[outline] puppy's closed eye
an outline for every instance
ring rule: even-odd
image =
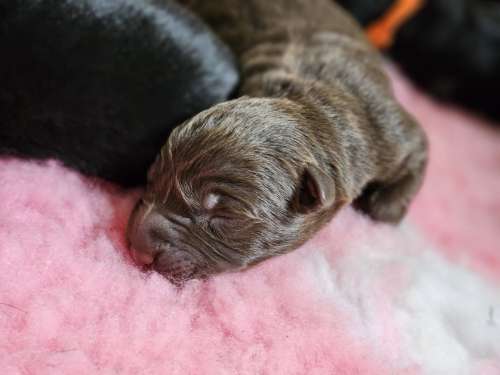
[[[239,217],[238,212],[241,208],[239,202],[235,199],[223,193],[215,192],[209,192],[205,197],[202,202],[202,207],[206,215],[212,219],[229,221],[237,219]]]
[[[203,208],[207,210],[212,210],[217,206],[221,199],[221,196],[218,194],[214,193],[210,193],[208,194],[207,194],[203,201]]]

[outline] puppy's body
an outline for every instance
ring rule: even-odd
[[[243,76],[240,95],[283,99],[287,99],[302,106],[303,116],[318,116],[313,124],[309,121],[298,122],[308,148],[314,151],[315,157],[321,159],[326,155],[322,169],[328,171],[328,164],[342,164],[334,168],[341,179],[348,202],[358,197],[369,182],[383,183],[392,179],[399,171],[405,158],[419,149],[423,153],[416,158],[425,160],[425,149],[420,129],[394,100],[388,80],[382,70],[380,57],[365,40],[363,32],[352,19],[330,0],[304,0],[256,1],[225,0],[216,2],[198,0],[186,0],[186,4],[212,26],[238,56]],[[404,212],[397,209],[383,214],[388,217],[378,217],[378,213],[369,211],[378,218],[397,222]]]
[[[150,184],[143,204],[139,205],[131,221],[130,236],[135,253],[150,255],[148,259],[161,271],[181,277],[189,277],[243,267],[294,249],[308,239],[330,219],[340,207],[353,202],[374,219],[391,222],[400,221],[421,183],[426,160],[426,140],[420,128],[396,102],[381,67],[380,57],[367,42],[355,22],[339,7],[329,0],[225,0],[219,1],[187,0],[182,2],[209,23],[238,56],[243,77],[239,93],[243,98],[222,104],[202,113],[173,132],[158,161],[152,167]],[[179,225],[179,217],[187,218]]]
[[[96,175],[124,185],[133,185],[145,182],[147,169],[174,127],[192,115],[228,97],[237,82],[237,71],[231,53],[199,19],[172,1],[121,0],[1,0],[0,6],[0,153],[31,158],[58,158],[66,164],[90,175]]]

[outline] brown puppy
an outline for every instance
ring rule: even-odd
[[[420,128],[393,98],[390,86],[381,66],[381,58],[365,39],[362,30],[342,9],[330,0],[185,0],[185,4],[212,26],[239,57],[243,78],[240,90],[241,98],[218,105],[198,115],[174,130],[150,171],[148,188],[130,219],[129,236],[135,257],[140,263],[153,264],[155,269],[175,281],[204,276],[228,270],[239,270],[273,256],[296,249],[330,220],[340,207],[351,203],[376,220],[396,223],[403,217],[412,198],[420,186],[426,162],[426,139]]]

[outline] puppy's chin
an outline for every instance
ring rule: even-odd
[[[187,256],[183,257],[179,255],[177,260],[170,254],[163,252],[156,257],[152,265],[154,270],[162,275],[175,285],[182,285],[189,280],[201,278],[203,275],[198,266]]]

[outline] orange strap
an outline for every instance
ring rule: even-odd
[[[382,17],[371,24],[366,29],[367,36],[375,46],[381,49],[389,48],[392,44],[396,33],[401,26],[418,12],[424,4],[425,0],[395,0],[394,4],[392,5]]]

